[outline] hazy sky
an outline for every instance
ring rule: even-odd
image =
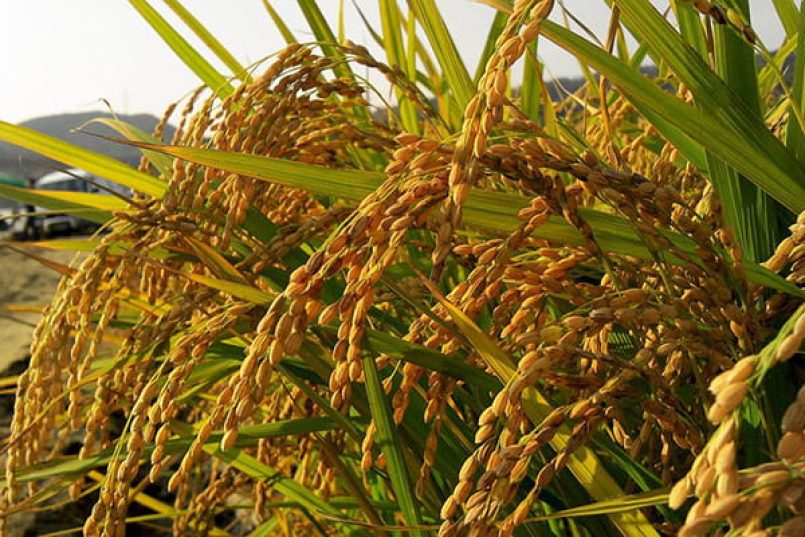
[[[101,98],[108,100],[118,113],[161,113],[165,106],[197,85],[199,81],[173,54],[126,0],[1,0],[0,7],[0,119],[13,122],[53,113],[102,109]],[[282,47],[284,43],[264,10],[261,0],[184,0],[183,4],[192,12],[244,63],[253,62]],[[468,0],[437,0],[465,58],[473,70],[481,50],[493,13],[492,9]],[[784,35],[769,0],[750,0],[753,9],[754,25],[770,48],[778,47]],[[565,5],[600,35],[604,31],[609,13],[602,0],[565,0]],[[555,47],[543,46],[540,53],[551,74],[559,77],[578,73],[574,61]],[[312,38],[294,0],[272,0],[300,41]],[[346,35],[357,42],[368,43],[369,36],[357,13],[347,0]],[[319,5],[334,25],[339,0],[320,0]],[[371,21],[378,21],[376,0],[356,0]],[[151,0],[151,4],[162,12],[168,20],[181,25],[160,0]],[[191,42],[200,46],[189,33],[184,32]]]

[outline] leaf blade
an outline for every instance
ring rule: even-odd
[[[150,26],[155,30],[160,37],[189,68],[214,92],[226,96],[230,95],[234,90],[227,80],[160,15],[146,0],[129,0],[130,3]]]
[[[119,184],[151,196],[161,197],[167,188],[165,183],[149,175],[139,171],[119,161],[60,140],[54,137],[20,126],[0,121],[0,140],[35,152],[73,167],[80,168],[94,175],[105,178]]]

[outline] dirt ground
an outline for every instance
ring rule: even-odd
[[[5,247],[0,247],[0,377],[19,373],[26,367],[33,328],[40,318],[39,313],[19,312],[20,307],[41,309],[51,301],[60,277],[58,273],[36,260]],[[7,527],[10,537],[24,537],[33,536],[64,527],[64,522],[57,524],[38,519],[33,513],[23,512],[7,518]],[[3,395],[0,402],[0,439],[7,433],[13,400],[11,396]],[[73,252],[38,250],[26,250],[61,264],[68,264],[76,256]],[[80,517],[73,516],[70,520],[70,525],[80,524]],[[65,512],[60,511],[52,516],[65,517]],[[0,455],[0,466],[5,462]]]
[[[0,247],[0,371],[5,371],[10,364],[25,357],[28,353],[32,330],[39,318],[39,314],[14,311],[8,310],[17,310],[20,306],[41,308],[50,302],[58,283],[60,275],[50,268],[31,258],[7,248]],[[31,250],[31,252],[62,264],[69,264],[76,254],[72,252],[41,250]]]

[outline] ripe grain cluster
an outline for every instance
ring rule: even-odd
[[[202,88],[168,111],[153,136],[159,141],[167,121],[178,121],[176,135],[164,145],[148,142],[140,170],[165,182],[164,197],[137,196],[108,223],[93,252],[64,280],[35,333],[30,367],[19,379],[6,465],[3,507],[7,513],[46,500],[60,486],[95,503],[82,529],[85,536],[123,536],[130,507],[152,483],[173,499],[172,530],[175,535],[266,535],[406,533],[448,536],[569,535],[801,535],[805,519],[805,399],[798,353],[805,335],[805,219],[779,207],[782,233],[764,258],[746,258],[741,233],[728,224],[734,208],[712,179],[713,168],[727,165],[708,152],[710,169],[695,164],[691,150],[644,103],[596,78],[558,103],[539,96],[542,110],[536,117],[512,88],[512,65],[532,53],[554,2],[519,0],[505,17],[469,102],[460,110],[438,90],[435,104],[420,84],[404,68],[388,66],[359,44],[289,45],[224,96]],[[745,46],[757,46],[757,37],[741,14],[714,2],[679,3],[712,32],[713,24]],[[367,88],[349,66],[379,71],[414,112],[415,129],[387,109],[385,117],[367,103]],[[694,110],[698,96],[672,72],[663,72],[662,91]],[[58,455],[78,431],[82,438],[78,457],[60,466]],[[798,124],[788,113],[770,118],[769,135]],[[791,93],[777,87],[766,97],[785,103]],[[563,510],[590,503],[595,517]],[[225,529],[219,515],[231,510],[239,513]],[[100,470],[99,489],[85,476]]]

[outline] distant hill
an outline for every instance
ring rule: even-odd
[[[54,115],[36,118],[20,123],[21,125],[96,152],[103,154],[135,166],[139,162],[140,152],[136,148],[108,141],[85,133],[71,132],[93,118],[103,117],[112,117],[109,113],[99,112],[86,112]],[[62,168],[63,164],[47,159],[33,152],[5,143],[0,143],[0,174],[20,178],[37,178],[50,172],[55,168]],[[118,115],[118,119],[134,125],[147,132],[151,132],[159,121],[155,116],[146,114]],[[121,137],[118,133],[100,124],[92,124],[84,129],[89,132],[117,137]],[[174,127],[168,127],[166,131],[168,139],[173,135]]]

